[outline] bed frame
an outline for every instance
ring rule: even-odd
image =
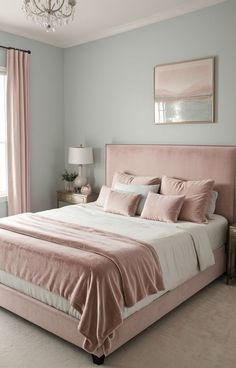
[[[219,193],[216,212],[226,217],[231,225],[235,219],[236,185],[236,147],[212,146],[186,146],[164,145],[112,145],[106,145],[106,184],[110,185],[115,171],[124,171],[139,175],[156,175],[161,177],[163,174],[180,178],[196,180],[210,178],[215,179],[215,188]],[[223,246],[214,251],[216,264],[198,274],[175,289],[170,291],[126,319],[120,327],[115,331],[108,355],[182,303],[225,272],[225,247]],[[78,323],[77,319],[55,309],[4,285],[0,284],[0,306],[47,330],[79,347],[83,347],[84,338],[77,330]],[[105,356],[101,346],[92,357],[95,364],[103,364]]]

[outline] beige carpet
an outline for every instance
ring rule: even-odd
[[[104,367],[137,368],[236,368],[236,282],[230,286],[225,285],[223,277],[203,290],[131,341],[107,358]],[[0,308],[0,368],[81,368],[96,367],[91,363],[89,355],[72,345]]]

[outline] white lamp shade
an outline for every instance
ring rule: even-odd
[[[92,164],[93,162],[93,152],[92,147],[69,147],[68,162],[70,164],[83,165]]]

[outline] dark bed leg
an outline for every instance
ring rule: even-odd
[[[98,357],[92,354],[92,359],[94,364],[99,365],[100,365],[104,364],[105,356],[105,355],[100,356],[102,357]]]

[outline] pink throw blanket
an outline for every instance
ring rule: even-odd
[[[101,231],[92,228],[74,225],[32,214],[22,214],[0,220],[0,269],[48,290],[67,299],[73,307],[79,311],[81,315],[78,327],[79,331],[85,338],[84,349],[91,353],[103,345],[105,354],[109,345],[109,341],[114,331],[122,322],[122,310],[124,306],[130,307],[146,296],[155,293],[159,290],[164,290],[162,275],[158,257],[154,249],[149,245],[121,235]]]

